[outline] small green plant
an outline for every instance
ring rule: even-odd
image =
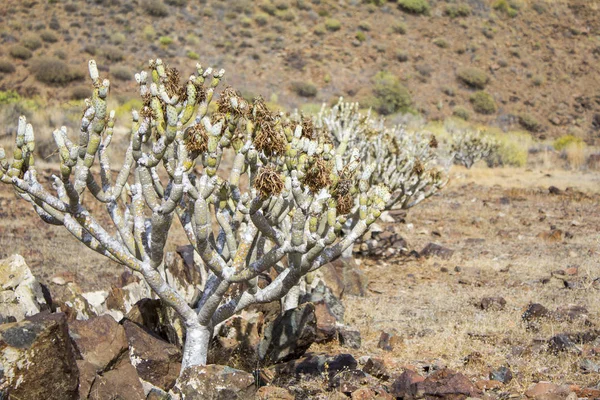
[[[413,14],[418,14],[429,15],[430,10],[430,6],[427,0],[398,0],[398,4],[401,9],[406,12]]]
[[[518,14],[518,10],[515,6],[515,3],[512,3],[507,0],[496,0],[492,5],[493,8],[498,11],[503,13],[512,18],[516,17]]]
[[[470,98],[474,111],[481,114],[492,114],[496,112],[497,108],[496,104],[492,96],[488,93],[484,91],[479,91],[472,94]]]
[[[359,23],[358,28],[360,30],[364,32],[367,32],[371,30],[371,26],[367,21],[363,21]]]
[[[145,39],[149,41],[153,41],[156,36],[156,32],[153,26],[151,25],[147,25],[143,28],[142,33]]]
[[[126,41],[126,37],[123,33],[119,32],[112,34],[110,38],[110,42],[115,45],[119,45],[124,43]]]
[[[444,49],[449,47],[449,44],[445,39],[441,38],[437,38],[433,40],[432,43],[438,47],[443,48],[445,48]]]
[[[531,132],[536,132],[540,130],[541,126],[537,119],[533,116],[527,113],[523,113],[519,115],[519,122],[522,127],[527,130]]]
[[[292,10],[288,9],[283,9],[285,10],[277,10],[276,14],[275,14],[277,18],[283,21],[289,22],[295,20],[296,17],[294,12]]]
[[[570,134],[566,135],[564,135],[558,138],[553,142],[553,146],[557,151],[561,151],[565,149],[569,146],[575,144],[575,145],[583,143],[583,140],[580,138]]]
[[[19,102],[21,99],[17,92],[10,90],[6,91],[0,91],[0,105],[3,105],[15,103]]]
[[[478,68],[472,67],[467,67],[459,70],[457,74],[458,79],[467,85],[473,88],[480,89],[484,89],[486,85],[489,81],[488,75],[482,70]]]
[[[451,4],[447,5],[444,9],[444,15],[445,15],[453,19],[459,17],[468,17],[471,13],[471,9],[469,5],[464,3],[458,4]]]
[[[266,1],[262,3],[261,4],[259,7],[262,11],[272,16],[274,16],[277,10],[277,9],[270,1]]]
[[[470,118],[470,112],[465,108],[461,106],[456,106],[453,110],[453,116],[454,116],[461,119],[467,122]]]
[[[264,13],[257,13],[254,17],[254,19],[255,23],[259,26],[263,26],[267,25],[269,17],[268,14]]]
[[[187,57],[192,60],[198,60],[200,57],[198,53],[194,52],[195,51],[188,50],[186,54]]]
[[[146,0],[143,5],[145,11],[149,16],[161,18],[170,15],[167,6],[160,0]]]
[[[57,38],[56,34],[51,31],[45,30],[40,33],[40,38],[45,42],[50,43],[54,43],[58,41],[58,36]]]
[[[317,87],[313,84],[309,82],[300,81],[292,83],[292,90],[298,95],[304,97],[314,97],[317,95],[318,91]]]
[[[541,86],[545,83],[545,79],[544,76],[540,75],[536,75],[532,77],[532,84],[537,87]]]
[[[34,51],[42,47],[42,42],[38,36],[33,34],[29,34],[24,37],[21,41],[22,45],[28,49],[32,51]]]
[[[0,60],[0,73],[8,74],[9,73],[14,73],[16,70],[14,65],[8,60]]]
[[[364,32],[360,31],[359,31],[355,34],[355,38],[360,42],[364,42],[366,39],[366,34]]]
[[[159,43],[163,46],[168,46],[173,43],[174,40],[171,37],[167,36],[161,36],[159,39]]]
[[[328,18],[325,22],[325,26],[328,31],[333,31],[331,32],[337,31],[341,29],[341,23],[339,20],[332,18]]]
[[[31,58],[32,56],[32,52],[28,49],[25,47],[21,45],[15,45],[10,48],[9,52],[10,56],[16,59],[27,60]]]
[[[394,33],[403,35],[406,34],[407,30],[407,27],[405,23],[401,22],[397,22],[392,25],[392,30]]]
[[[380,71],[375,76],[373,80],[373,92],[375,96],[373,103],[373,108],[382,115],[387,115],[395,113],[399,111],[407,112],[412,103],[411,95],[407,88],[401,84],[400,80],[394,75],[385,71]]]

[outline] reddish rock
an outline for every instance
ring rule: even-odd
[[[264,386],[259,388],[256,394],[256,400],[294,400],[295,396],[286,389],[280,387],[272,386]]]
[[[318,354],[310,354],[304,357],[274,366],[269,370],[273,371],[273,377],[277,376],[296,375],[308,375],[317,376],[326,373],[331,377],[342,371],[356,369],[358,363],[352,355],[343,353],[338,355]]]
[[[416,387],[418,383],[422,382],[426,379],[420,375],[416,372],[411,370],[405,370],[393,383],[391,389],[391,394],[396,397],[403,398],[409,398],[416,393]]]
[[[0,325],[0,364],[2,368],[2,394],[11,399],[29,399],[66,400],[78,398],[78,382],[79,374],[75,358],[75,354],[69,336],[66,315],[61,313],[55,314],[41,313],[28,318],[20,322]]]
[[[499,311],[504,309],[506,304],[506,300],[502,297],[485,297],[478,303],[478,307],[483,310],[490,310]]]
[[[111,370],[106,372],[101,375],[97,375],[90,390],[89,399],[94,400],[118,399],[121,400],[139,400],[145,398],[144,391],[136,370],[131,364],[129,358],[125,357]]]
[[[354,400],[394,400],[394,397],[381,388],[372,388],[364,387],[358,389],[351,394],[351,399]]]
[[[475,385],[478,389],[483,391],[486,390],[491,390],[500,388],[504,385],[500,382],[495,380],[478,380]]]
[[[225,399],[230,400],[242,400],[253,399],[256,391],[254,384],[254,378],[252,374],[225,366],[217,365],[208,365],[206,366],[196,366],[185,369],[179,378],[173,390],[174,393],[181,396],[187,400],[221,400]]]
[[[99,317],[95,317],[88,320],[77,320],[69,322],[69,333],[77,349],[84,360],[95,366],[98,372],[105,370],[108,365],[114,363],[128,348],[127,340],[124,329],[110,315],[104,315]]]
[[[343,293],[348,295],[361,296],[365,296],[367,292],[368,279],[364,273],[356,263],[355,258],[348,258],[340,257],[331,263],[335,269],[337,275],[343,284],[344,289]],[[333,290],[335,295],[336,290]]]
[[[435,243],[430,242],[423,248],[419,254],[420,257],[429,258],[435,256],[446,260],[452,257],[454,250],[447,248]]]
[[[336,321],[337,321],[336,317],[333,315],[325,301],[321,300],[320,302],[313,303],[315,307],[316,325],[316,343],[328,342],[335,339],[337,331]]]
[[[338,340],[341,346],[355,349],[359,349],[361,346],[361,336],[359,331],[345,328],[338,329]]]
[[[369,358],[362,369],[365,372],[379,379],[383,380],[387,380],[391,377],[387,370],[383,359],[379,358],[369,357]]]
[[[403,343],[403,338],[395,332],[391,332],[381,331],[380,338],[377,347],[382,349],[386,351],[391,351],[396,348],[399,348]]]
[[[416,383],[416,390],[415,392],[417,396],[422,396],[426,398],[429,396],[440,397],[450,400],[459,399],[463,400],[467,397],[477,397],[481,395],[481,391],[464,375],[448,369],[441,369],[428,376],[424,381]]]
[[[173,345],[152,334],[138,325],[126,319],[123,324],[129,345],[129,350],[131,361],[137,372],[140,378],[164,390],[169,390],[175,383],[180,371],[182,354],[179,349]]]
[[[90,391],[96,377],[96,366],[84,360],[77,360],[77,365],[79,372],[79,399],[87,399],[90,393]]]
[[[548,382],[540,382],[533,385],[525,392],[525,397],[540,400],[564,400],[571,393],[571,389],[567,386],[561,386]]]

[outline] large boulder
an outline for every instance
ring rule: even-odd
[[[123,323],[129,345],[129,353],[131,361],[141,379],[149,383],[162,389],[168,390],[174,385],[181,368],[181,364],[182,355],[179,349],[173,345],[152,334],[138,325],[126,319]]]
[[[130,309],[125,318],[145,328],[154,334],[171,343],[179,347],[183,346],[185,331],[184,323],[177,313],[171,308],[164,305],[160,299],[152,299],[146,298],[140,300]]]
[[[253,313],[242,313],[242,315],[231,318],[222,325],[213,339],[208,354],[208,364],[225,364],[230,366],[248,371],[253,371],[260,360],[259,353],[259,347],[261,342],[264,325],[264,314],[255,312]]]
[[[266,327],[263,339],[260,344],[259,353],[260,357],[266,365],[290,360],[302,356],[306,351],[317,339],[317,323],[315,313],[315,306],[311,303],[306,303],[281,315]]]
[[[176,398],[183,400],[244,400],[254,398],[256,390],[254,383],[255,380],[253,375],[247,372],[220,365],[208,365],[206,366],[196,366],[185,369],[179,378],[171,393]]]
[[[22,399],[69,400],[78,398],[78,385],[79,375],[74,352],[68,332],[67,319],[63,313],[53,314],[41,313],[20,322],[0,325],[0,366],[2,374],[2,388],[7,398]]]
[[[128,358],[124,356],[114,368],[100,375],[96,375],[88,395],[88,400],[104,400],[108,399],[121,400],[138,400],[146,398],[145,392],[135,369]]]
[[[0,322],[15,322],[22,321],[25,317],[34,315],[42,311],[50,308],[50,303],[44,296],[43,288],[33,275],[22,256],[15,254],[7,258],[0,260]]]
[[[128,349],[127,339],[124,328],[120,325],[109,315],[104,315],[86,320],[77,320],[69,322],[69,333],[77,350],[83,359],[95,367],[96,372],[101,372],[106,370],[108,366],[114,364]]]
[[[341,293],[348,295],[361,296],[365,296],[367,292],[368,279],[365,273],[359,267],[354,258],[348,257],[341,257],[320,268],[325,268],[321,276],[327,286],[330,287],[333,293],[336,297],[341,298]]]

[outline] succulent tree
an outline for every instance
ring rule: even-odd
[[[269,110],[259,97],[249,104],[230,88],[223,89],[214,109],[209,106],[224,73],[196,66],[196,71],[182,85],[177,71],[156,60],[150,62],[150,73],[141,72],[135,76],[143,102],[142,108],[134,112],[128,147],[118,173],[112,173],[109,156],[115,123],[115,112],[106,110],[110,81],[101,79],[94,61],[88,63],[94,94],[85,103],[78,140],[73,141],[64,127],[52,133],[61,157],[60,172],[52,177],[53,192],[41,186],[34,164],[34,131],[24,118],[20,117],[12,161],[0,148],[0,182],[12,186],[20,197],[29,202],[45,222],[62,226],[89,248],[139,273],[158,297],[180,315],[186,326],[182,371],[189,366],[206,364],[208,345],[216,325],[252,305],[280,299],[296,286],[302,277],[338,256],[369,228],[389,202],[389,191],[383,186],[370,184],[374,166],[361,161],[358,149],[337,154],[334,145],[308,131],[309,123],[294,124]],[[176,218],[180,221],[187,237],[208,273],[197,301],[190,304],[159,274],[169,233]],[[91,199],[104,204],[113,223],[104,227],[87,205]],[[342,237],[338,234],[353,211],[353,228]],[[268,273],[274,278],[265,285],[258,285],[259,275]],[[224,159],[233,160],[230,168],[225,167]]]
[[[464,130],[452,131],[451,151],[454,155],[455,162],[464,165],[468,170],[479,160],[487,158],[498,150],[498,142],[481,131],[468,129]]]

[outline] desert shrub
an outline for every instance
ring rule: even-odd
[[[546,11],[546,6],[543,4],[539,2],[537,2],[531,5],[532,9],[537,12],[536,13],[540,14],[540,15],[545,13]]]
[[[54,43],[58,41],[58,38],[56,34],[50,31],[46,30],[40,33],[40,38],[45,42],[50,43]]]
[[[454,116],[463,120],[468,121],[470,118],[470,112],[465,108],[461,106],[456,106],[453,110],[453,116]]]
[[[277,9],[270,1],[266,1],[262,3],[261,3],[259,7],[261,10],[269,15],[274,16],[277,10]]]
[[[451,150],[455,163],[464,165],[468,170],[478,161],[493,156],[497,150],[499,145],[498,142],[484,131],[467,129],[461,129],[459,130],[451,129],[448,131],[452,134],[451,145]]]
[[[66,60],[67,56],[66,52],[62,50],[57,50],[53,52],[53,55],[57,58],[61,60]]]
[[[464,17],[468,17],[471,13],[471,9],[469,5],[464,3],[458,4],[451,4],[447,5],[444,9],[444,15],[445,15],[451,18]]]
[[[16,70],[14,65],[8,60],[0,60],[0,73],[4,73],[5,74],[10,73],[14,73],[15,71]]]
[[[200,58],[199,54],[193,51],[189,50],[188,52],[187,50],[186,56],[190,59],[194,60],[198,60]]]
[[[83,73],[73,70],[63,61],[55,58],[43,57],[33,61],[31,67],[31,71],[35,76],[38,81],[50,85],[64,85],[73,81],[78,80],[83,78]]]
[[[407,30],[407,27],[405,23],[401,22],[397,22],[392,25],[392,30],[394,33],[403,35],[406,34]]]
[[[541,75],[536,75],[532,77],[532,84],[537,87],[542,86],[545,82],[545,78]]]
[[[295,15],[293,11],[288,9],[284,9],[286,10],[277,10],[276,15],[276,17],[283,21],[285,21],[289,22],[294,20],[295,19]]]
[[[309,82],[299,81],[292,83],[292,90],[298,95],[304,97],[316,97],[318,90],[316,86]]]
[[[104,46],[101,50],[101,55],[107,60],[113,62],[119,62],[123,60],[125,55],[123,51],[117,47],[113,46]]]
[[[506,133],[499,130],[495,131],[490,132],[490,133],[498,143],[498,147],[496,151],[486,159],[488,166],[507,166],[522,167],[526,165],[528,160],[529,150],[533,141],[531,135],[525,132],[515,131],[511,131]]]
[[[364,42],[366,40],[366,36],[364,32],[360,31],[359,31],[355,34],[355,38],[360,42]]]
[[[283,0],[280,0],[275,3],[275,7],[279,10],[285,10],[289,9],[289,4],[287,1]]]
[[[50,21],[48,25],[49,28],[53,30],[57,31],[61,29],[61,26],[59,21],[57,17],[56,19],[56,16],[53,16]]]
[[[79,8],[78,7],[77,5],[72,3],[67,3],[69,4],[65,4],[64,9],[67,13],[72,13],[77,12]]]
[[[540,124],[536,118],[530,114],[526,113],[523,113],[519,115],[519,122],[522,127],[531,132],[535,132],[539,131],[540,127],[541,127]]]
[[[168,46],[173,43],[174,40],[171,37],[167,36],[161,36],[159,39],[159,43],[164,46]]]
[[[512,3],[507,0],[496,0],[492,5],[493,8],[498,11],[503,13],[512,18],[516,17],[518,14],[518,10],[519,9],[515,8],[515,3]]]
[[[401,9],[406,12],[413,14],[421,14],[428,15],[430,11],[430,6],[427,0],[398,0],[398,4]]]
[[[15,103],[19,101],[20,97],[18,93],[12,90],[7,90],[9,91],[0,91],[0,105],[3,105]]]
[[[164,0],[166,4],[173,6],[180,7],[184,7],[188,4],[188,0]]]
[[[496,111],[497,107],[495,102],[492,96],[488,93],[484,91],[478,91],[471,95],[470,100],[473,106],[473,108],[477,113],[484,114],[492,114]]]
[[[317,36],[323,36],[328,32],[323,24],[319,24],[317,25],[316,25],[313,31]]]
[[[257,13],[254,17],[254,19],[255,23],[259,26],[263,26],[267,25],[269,17],[268,14],[264,13]]]
[[[449,46],[449,44],[445,39],[441,38],[436,38],[431,42],[438,47],[443,48],[448,48]]]
[[[128,81],[132,79],[133,75],[130,69],[124,66],[116,66],[112,68],[111,68],[110,72],[113,77],[118,80],[123,81]]]
[[[553,146],[556,150],[561,151],[573,144],[576,144],[583,143],[583,140],[580,138],[570,134],[566,135],[564,135],[558,138],[553,142]]]
[[[151,25],[147,25],[143,28],[142,33],[143,35],[146,40],[151,41],[156,37],[156,32],[153,26]]]
[[[341,29],[341,23],[339,20],[332,18],[328,18],[327,20],[326,18],[325,25],[326,29],[330,31],[337,31]]]
[[[42,47],[42,42],[38,36],[37,35],[29,34],[30,35],[26,35],[21,41],[21,44],[28,49],[32,51],[34,51]]]
[[[10,56],[17,59],[26,60],[32,57],[32,52],[28,49],[25,47],[21,45],[15,45],[10,48],[9,52]]]
[[[145,12],[149,15],[153,17],[158,17],[160,18],[168,16],[169,14],[167,6],[160,0],[146,0],[143,5]]]
[[[409,58],[409,55],[407,51],[403,50],[397,50],[395,54],[396,60],[398,60],[400,62],[407,62]]]
[[[478,68],[472,67],[467,67],[459,70],[457,74],[460,81],[471,87],[479,89],[483,89],[489,81],[488,75],[482,70]]]
[[[91,95],[91,91],[89,87],[90,86],[85,86],[81,85],[83,86],[77,86],[71,89],[70,98],[73,100],[82,100],[90,97]]]
[[[126,37],[123,33],[119,32],[115,32],[117,33],[112,34],[110,38],[110,42],[115,45],[119,45],[125,42],[126,41]]]
[[[358,28],[358,29],[362,31],[367,32],[371,30],[371,26],[367,21],[363,21],[359,23]]]
[[[374,103],[373,105],[376,111],[383,115],[388,115],[400,111],[404,112],[408,110],[412,103],[411,95],[407,88],[403,85],[397,77],[390,73],[384,71],[380,71],[375,76],[373,80],[373,92],[375,96]]]
[[[92,56],[96,54],[97,50],[97,48],[93,45],[89,44],[85,46],[84,45],[83,52],[85,52],[87,54],[92,55]]]

